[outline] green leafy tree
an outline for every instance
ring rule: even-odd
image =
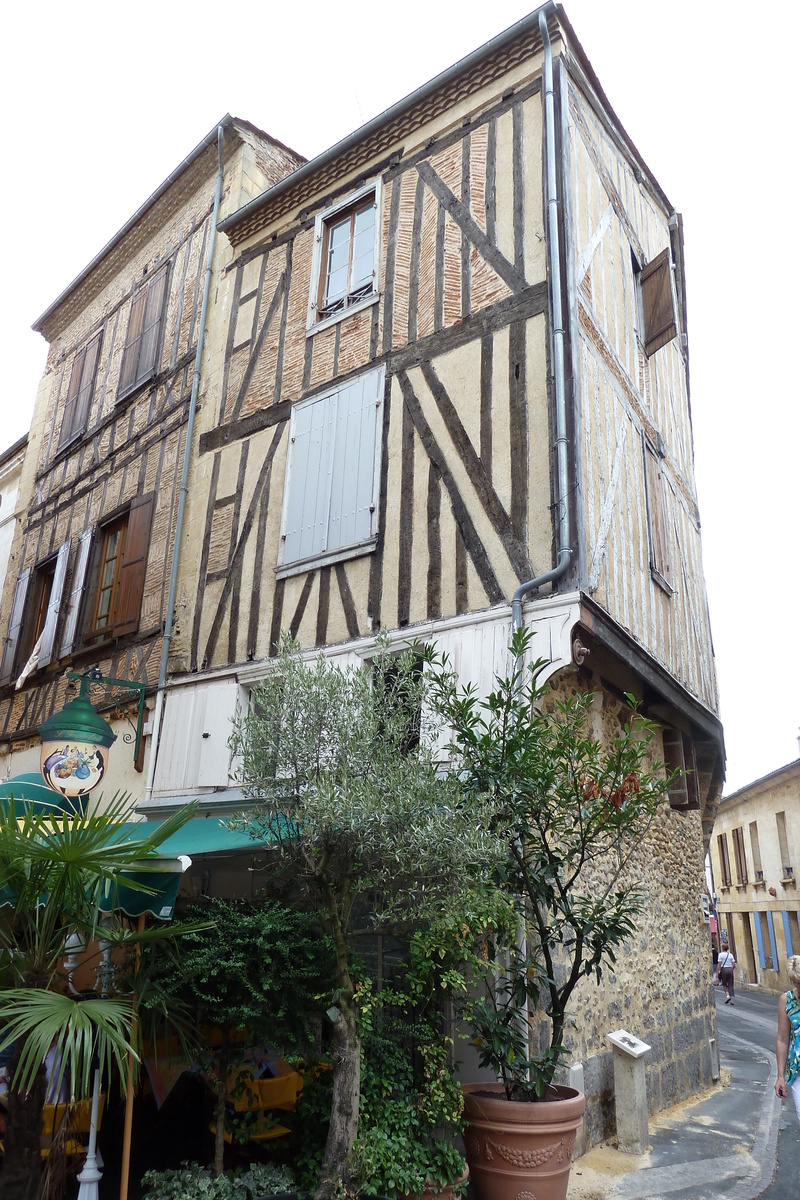
[[[231,1070],[251,1048],[267,1044],[286,1053],[307,1052],[315,1041],[315,1019],[321,1015],[319,995],[330,986],[331,972],[330,953],[320,943],[313,917],[270,900],[254,903],[215,900],[186,914],[194,923],[168,958],[160,946],[161,965],[152,971],[167,994],[193,996],[195,1021],[219,1028],[222,1042],[217,1050],[198,1043],[196,1054],[215,1093],[215,1117],[216,1125],[214,1174],[217,1178],[223,1171],[224,1133]],[[205,918],[206,928],[195,927]]]
[[[71,1104],[89,1098],[95,1065],[108,1084],[115,1065],[122,1080],[126,1079],[129,1050],[139,1062],[139,1035],[131,997],[74,996],[69,989],[63,964],[67,936],[77,935],[87,949],[86,961],[89,966],[100,937],[111,945],[116,963],[135,953],[136,946],[175,936],[168,925],[138,933],[104,917],[99,906],[110,907],[123,870],[157,855],[158,846],[193,814],[192,806],[153,829],[144,822],[139,840],[121,840],[121,826],[135,816],[129,798],[118,795],[103,813],[52,815],[9,800],[0,806],[0,1050],[11,1048],[2,1187],[4,1200],[35,1200],[41,1181],[40,1138],[46,1090],[45,1060],[52,1047],[57,1068],[51,1083],[56,1093],[65,1082]],[[126,887],[139,886],[126,875]]]
[[[255,689],[250,709],[237,724],[231,744],[241,763],[241,779],[256,811],[241,819],[273,841],[293,884],[314,909],[333,946],[336,985],[328,1012],[331,1021],[333,1093],[330,1125],[316,1195],[329,1198],[338,1186],[349,1185],[353,1171],[352,1150],[359,1128],[361,1037],[358,981],[354,969],[353,949],[357,935],[380,928],[401,932],[446,906],[457,904],[459,894],[473,877],[485,875],[503,850],[483,818],[481,798],[476,795],[470,811],[464,806],[457,779],[437,775],[434,729],[426,718],[428,675],[416,650],[393,657],[382,642],[370,666],[341,668],[320,657],[306,666],[291,643],[285,642],[271,674]]]
[[[463,958],[488,984],[480,998],[465,1005],[484,1065],[491,1066],[503,1080],[508,1098],[543,1099],[565,1054],[564,1035],[570,1000],[581,978],[593,975],[599,982],[604,967],[614,963],[617,949],[634,934],[645,899],[625,872],[672,780],[652,757],[655,726],[639,714],[630,696],[630,718],[608,746],[592,733],[593,695],[582,691],[556,701],[535,683],[541,660],[527,670],[522,664],[532,642],[530,630],[515,633],[510,649],[516,665],[510,676],[499,680],[486,700],[459,686],[445,664],[436,674],[436,707],[453,732],[451,769],[459,780],[468,808],[478,799],[489,808],[491,827],[507,845],[507,857],[496,879],[508,905],[518,908],[517,937],[505,915],[491,940],[476,926],[479,941],[463,945]],[[540,1004],[550,1020],[550,1039],[544,1053],[530,1053]]]

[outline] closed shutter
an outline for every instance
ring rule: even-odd
[[[132,303],[121,370],[118,392],[120,396],[127,392],[136,382],[137,366],[147,295],[147,291],[140,291]]]
[[[645,348],[646,354],[650,356],[677,336],[677,325],[671,271],[670,254],[669,249],[665,249],[654,259],[641,269],[641,285]]]
[[[72,369],[62,422],[59,443],[59,449],[69,442],[72,438],[75,412],[77,399],[79,393],[85,355],[85,348],[75,358]]]
[[[337,451],[332,464],[331,481],[331,498],[328,531],[328,549],[332,550],[366,541],[373,532],[375,473],[375,455],[378,409],[382,387],[382,373],[372,373],[357,380],[339,393],[335,417],[335,443]]]
[[[59,549],[54,570],[45,622],[41,636],[41,644],[37,667],[41,668],[49,664],[52,659],[56,632],[72,539],[68,538]]]
[[[85,349],[80,390],[76,399],[72,433],[77,434],[83,432],[87,424],[87,420],[95,383],[101,340],[101,335],[97,335]]]
[[[292,414],[283,515],[280,565],[299,562],[366,542],[375,534],[377,527],[376,470],[380,411],[385,371],[381,369],[366,374],[340,390],[295,407]]]
[[[30,567],[22,571],[16,582],[12,601],[8,632],[4,643],[2,659],[0,666],[0,682],[4,682],[12,676],[16,653],[25,611],[25,603],[32,571]]]
[[[154,499],[153,494],[133,500],[125,532],[114,616],[113,632],[115,636],[135,632],[138,627],[143,593],[153,509]]]
[[[663,490],[660,465],[657,456],[645,439],[644,443],[645,475],[648,523],[650,538],[650,566],[668,583],[670,570],[667,545]]]
[[[73,575],[59,657],[64,657],[72,653],[75,643],[79,616],[92,544],[94,529],[89,526],[79,537]]]
[[[295,408],[292,413],[286,493],[282,534],[282,562],[288,563],[319,555],[326,549],[330,484],[331,456],[333,447],[332,420],[336,399],[336,394]]]

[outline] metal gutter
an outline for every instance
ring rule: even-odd
[[[568,490],[568,472],[566,418],[566,397],[564,363],[564,333],[555,144],[555,116],[552,48],[547,27],[547,5],[536,14],[544,47],[545,171],[545,200],[548,216],[547,224],[552,322],[554,384],[556,420],[557,488],[559,547],[557,564],[549,571],[520,585],[512,596],[512,632],[522,627],[522,605],[524,597],[531,591],[558,579],[566,572],[572,558]]]
[[[183,460],[181,484],[177,516],[162,648],[157,685],[156,706],[153,720],[145,800],[149,800],[152,793],[159,742],[160,729],[177,586],[179,557],[188,487],[188,477],[201,372],[201,366],[213,265],[217,225],[224,175],[224,125],[222,121],[217,128],[218,166],[199,325]]]
[[[549,0],[548,2],[457,62],[305,164],[221,222],[220,231],[226,232],[240,222],[245,220],[288,190],[302,183],[354,146],[367,139],[459,76],[517,39],[536,30],[547,15],[556,16],[556,6]]]
[[[146,213],[172,186],[183,173],[217,140],[219,129],[228,127],[235,120],[228,112],[169,175],[90,262],[60,294],[32,325],[33,330],[41,333],[43,324],[64,302],[75,289],[85,280],[141,219]]]

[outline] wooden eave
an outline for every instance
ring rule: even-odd
[[[236,247],[267,227],[277,223],[287,214],[306,205],[312,197],[324,197],[345,179],[397,149],[412,132],[440,116],[481,88],[501,78],[511,70],[542,52],[543,46],[539,30],[537,10],[455,64],[292,173],[220,223],[219,228]],[[548,9],[548,30],[554,43],[561,35],[554,4],[539,6]]]
[[[251,123],[227,114],[222,118],[146,200],[68,286],[34,322],[32,328],[52,341],[55,326],[60,328],[66,321],[53,319],[67,314],[68,321],[72,309],[85,307],[123,266],[131,251],[131,236],[137,228],[149,221],[157,226],[162,217],[165,203],[171,209],[179,206],[217,170],[217,130],[221,126],[230,137],[243,142],[239,130],[246,130],[298,158],[303,158]]]

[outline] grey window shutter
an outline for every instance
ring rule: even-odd
[[[65,623],[59,657],[64,657],[72,653],[75,644],[78,620],[91,550],[94,528],[89,526],[79,537]]]
[[[52,659],[56,631],[66,575],[67,566],[72,540],[68,538],[59,549],[52,581],[45,622],[41,636],[41,645],[37,667],[41,668],[49,664]]]
[[[30,567],[23,570],[17,580],[13,595],[8,631],[3,648],[2,662],[0,666],[0,682],[4,682],[12,676],[17,647],[23,622],[27,593],[32,571]]]
[[[289,563],[318,555],[326,550],[330,486],[331,457],[333,449],[331,431],[331,415],[337,398],[335,394],[295,409],[292,414],[284,527],[282,531],[283,563]]]
[[[334,549],[354,545],[369,539],[373,531],[376,439],[382,372],[376,372],[360,378],[339,393],[335,417],[335,441],[337,453],[332,465],[330,510],[328,533],[328,549]]]

